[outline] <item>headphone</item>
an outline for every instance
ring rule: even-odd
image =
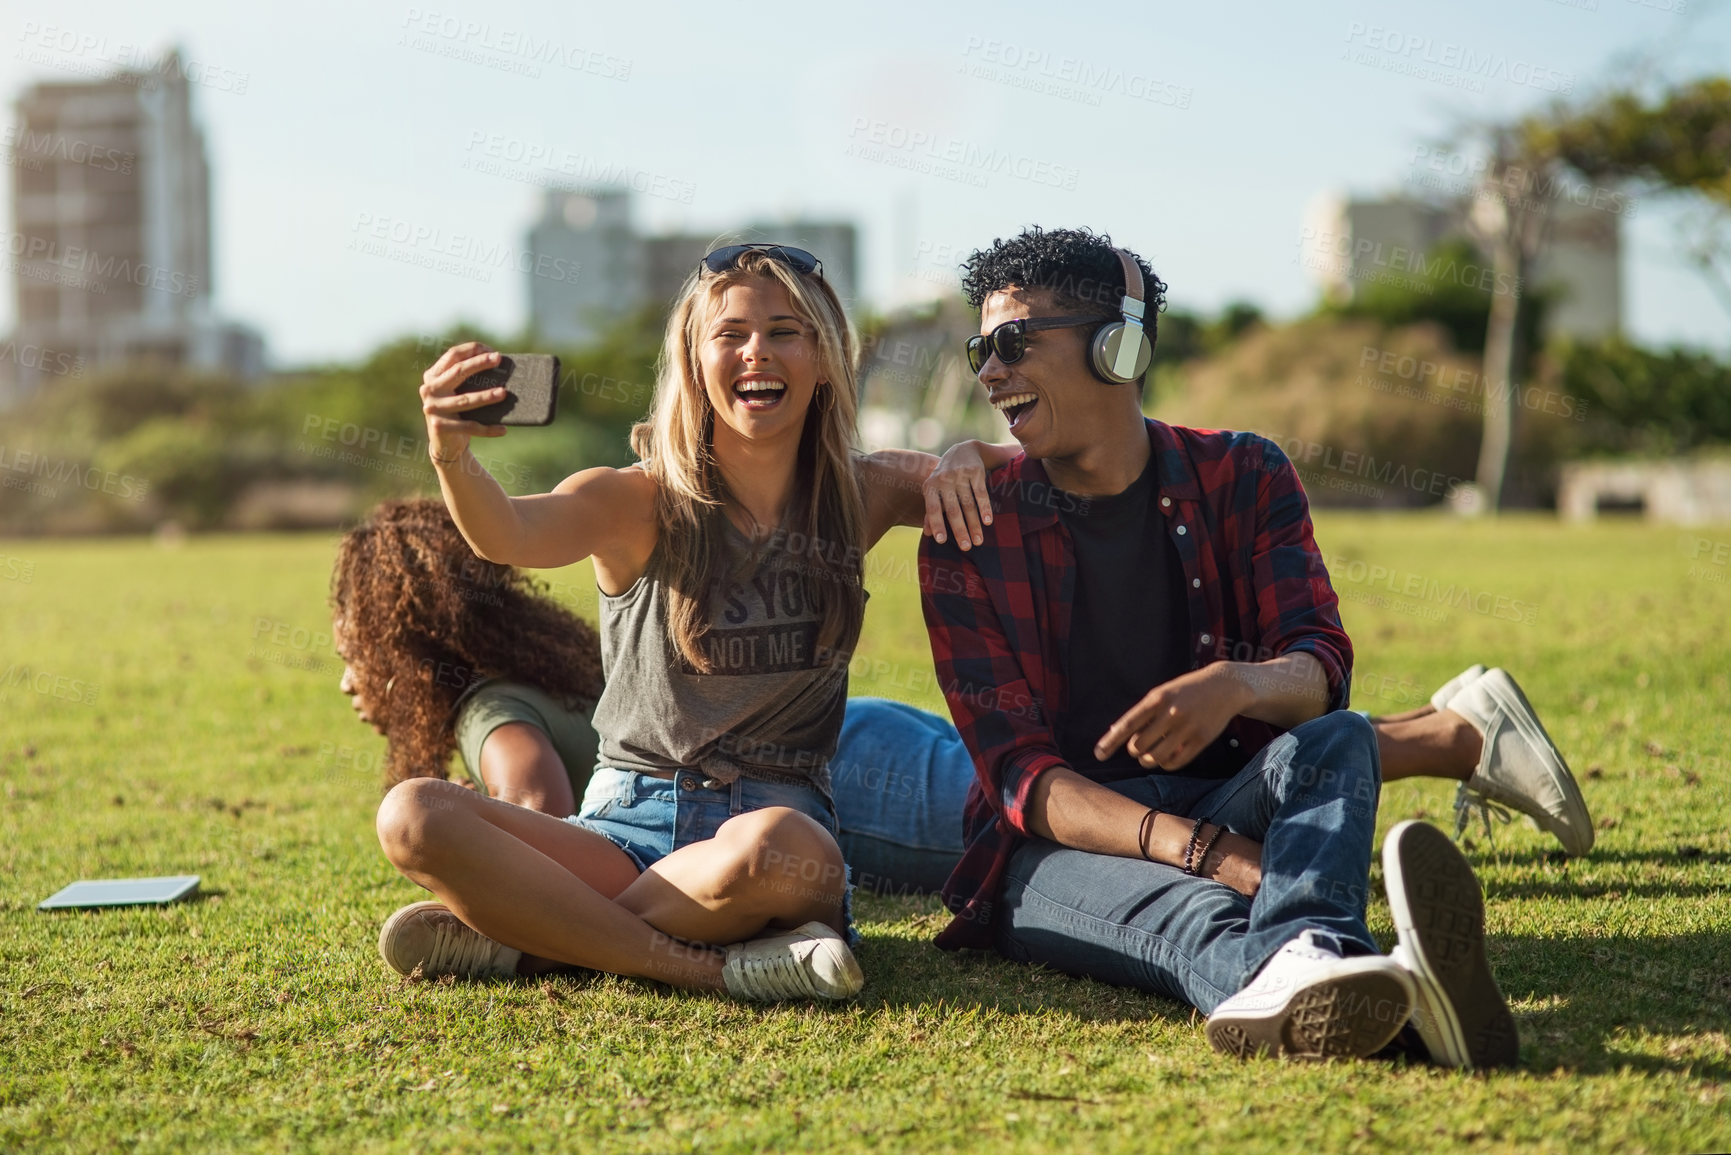
[[[1152,359],[1153,345],[1144,329],[1145,301],[1142,275],[1136,260],[1124,250],[1113,248],[1123,268],[1125,291],[1120,307],[1122,319],[1108,322],[1097,329],[1091,338],[1089,350],[1089,366],[1097,377],[1110,384],[1126,384],[1142,379]]]

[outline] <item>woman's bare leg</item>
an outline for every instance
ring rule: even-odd
[[[721,989],[721,952],[684,946],[612,900],[637,877],[636,865],[608,839],[555,818],[478,795],[439,779],[423,778],[400,782],[383,800],[376,823],[384,853],[405,876],[429,890],[467,925],[496,941],[538,958],[701,989]]]
[[[831,891],[803,882],[789,886],[787,864],[796,872],[823,868],[825,849],[810,831],[826,839],[839,875],[840,853],[824,829],[796,812],[777,807],[736,817],[721,828],[727,834],[682,848],[641,876],[628,857],[604,837],[549,816],[484,797],[439,779],[411,779],[392,789],[379,809],[378,832],[387,857],[410,879],[431,891],[466,924],[490,938],[536,958],[699,989],[722,989],[723,952],[694,943],[735,941],[808,913],[837,925],[842,887],[838,877]]]
[[[770,926],[793,927],[818,920],[841,932],[845,867],[839,846],[826,829],[806,815],[786,807],[771,807],[735,816],[722,824],[714,838],[682,847],[650,867],[618,897],[618,903],[651,924],[697,942],[728,943],[750,938]]]

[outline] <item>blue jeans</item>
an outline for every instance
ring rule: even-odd
[[[975,776],[970,754],[950,720],[899,702],[878,698],[849,698],[837,749],[830,763],[832,787],[841,832],[840,844],[858,887],[876,893],[937,892],[959,861],[963,849],[962,816],[967,791]]]
[[[1188,875],[1176,866],[1074,850],[1045,839],[1029,839],[1011,858],[996,923],[996,947],[1004,956],[1163,995],[1209,1012],[1244,987],[1279,948],[1308,928],[1332,935],[1344,954],[1378,952],[1363,919],[1381,774],[1376,739],[1365,717],[1335,711],[1288,731],[1259,752],[1240,773],[1225,782],[1158,773],[1113,784],[1109,788],[1156,809],[1192,818],[1204,816],[1262,844],[1260,889],[1252,901],[1221,883]]]

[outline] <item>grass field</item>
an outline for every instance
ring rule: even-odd
[[[1592,856],[1568,861],[1522,820],[1470,849],[1487,892],[1492,962],[1522,1026],[1522,1069],[1488,1077],[1384,1064],[1243,1063],[1211,1053],[1191,1010],[1159,999],[930,946],[943,917],[933,899],[862,899],[864,994],[846,1006],[758,1008],[608,977],[408,985],[383,967],[374,945],[382,917],[421,894],[385,863],[372,832],[382,740],[355,721],[338,689],[324,600],[333,536],[199,537],[174,548],[139,540],[0,544],[0,1149],[600,1149],[628,1151],[898,1149],[1184,1151],[1503,1148],[1689,1151],[1731,1147],[1731,744],[1725,722],[1731,670],[1731,528],[1688,532],[1616,522],[1585,530],[1517,517],[1492,525],[1321,514],[1318,527],[1358,652],[1354,704],[1383,713],[1409,708],[1474,659],[1515,671],[1580,776],[1601,831]],[[871,607],[853,688],[938,709],[905,533],[873,554]],[[203,897],[172,908],[44,914],[34,904],[73,878],[200,873]],[[1390,785],[1379,825],[1418,814],[1446,824],[1452,792],[1437,782]],[[582,566],[550,575],[562,597],[593,611],[593,590]],[[1372,930],[1392,942],[1387,903],[1370,907]]]

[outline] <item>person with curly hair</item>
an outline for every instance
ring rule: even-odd
[[[578,814],[564,821],[429,777],[407,777],[388,791],[375,824],[387,858],[438,900],[399,909],[381,929],[380,953],[403,974],[525,974],[567,964],[753,999],[848,998],[862,986],[828,772],[847,702],[847,667],[864,617],[863,555],[893,525],[908,525],[974,536],[985,513],[972,504],[986,469],[1010,452],[970,442],[951,451],[952,494],[936,507],[922,489],[937,460],[907,451],[855,453],[857,340],[815,256],[786,246],[738,245],[711,252],[687,280],[668,320],[650,417],[632,430],[637,466],[580,470],[547,493],[512,499],[469,453],[469,439],[506,432],[466,418],[466,411],[502,399],[503,389],[456,392],[468,377],[498,364],[499,353],[473,341],[447,350],[426,372],[419,392],[445,506],[476,556],[504,566],[558,569],[590,556],[600,592],[600,641],[605,681],[593,712],[601,750]]]
[[[972,947],[1178,998],[1208,1014],[1207,1039],[1220,1051],[1320,1057],[1372,1055],[1415,1025],[1426,1055],[1447,1066],[1511,1065],[1518,1047],[1515,1025],[1485,962],[1482,896],[1468,862],[1434,826],[1400,823],[1383,844],[1384,877],[1401,942],[1384,957],[1363,922],[1380,781],[1399,776],[1441,776],[1530,813],[1576,854],[1591,847],[1592,825],[1567,767],[1508,673],[1475,666],[1440,691],[1431,708],[1376,722],[1347,710],[1353,655],[1295,469],[1275,443],[1253,434],[1181,428],[1145,418],[1140,401],[1166,287],[1144,260],[1084,229],[1030,229],[972,254],[962,285],[981,322],[966,351],[980,384],[1024,451],[989,478],[997,513],[982,542],[921,542],[922,596],[940,687],[978,770],[966,804],[966,851],[943,891],[954,918],[937,938],[941,948]]]
[[[437,498],[382,502],[365,522],[343,535],[330,581],[334,642],[345,663],[341,685],[359,714],[388,738],[385,768],[387,786],[415,777],[444,777],[452,754],[460,748],[473,784],[489,795],[562,817],[573,812],[595,760],[595,739],[587,718],[603,687],[599,640],[591,624],[538,592],[528,574],[475,556]],[[515,715],[541,720],[533,728],[503,724]]]
[[[357,716],[386,738],[385,787],[416,777],[446,778],[455,752],[470,786],[482,794],[562,818],[574,814],[598,757],[599,741],[591,717],[603,683],[599,636],[587,621],[545,595],[531,575],[475,556],[439,498],[385,501],[339,541],[331,581],[332,638],[344,665],[340,685]],[[901,894],[936,892],[961,854],[961,804],[973,772],[968,755],[950,721],[900,702],[870,697],[849,697],[830,770],[841,847],[859,888]]]

